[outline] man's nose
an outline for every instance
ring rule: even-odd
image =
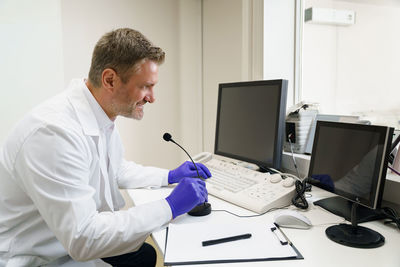
[[[153,103],[155,100],[154,94],[152,90],[151,92],[148,92],[150,93],[146,95],[145,100],[145,101],[149,103]]]

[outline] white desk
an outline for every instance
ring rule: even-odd
[[[373,249],[364,249],[352,248],[340,245],[328,239],[325,234],[325,229],[332,224],[327,224],[315,226],[308,230],[291,229],[283,228],[284,232],[293,243],[303,256],[305,260],[266,261],[262,262],[254,262],[227,264],[211,264],[208,266],[269,266],[286,267],[290,266],[303,267],[321,267],[322,266],[327,267],[331,266],[340,267],[350,266],[359,267],[400,267],[400,230],[393,226],[388,226],[379,221],[360,224],[380,232],[385,238],[385,244],[381,247]],[[171,188],[163,188],[154,190],[141,189],[127,190],[135,205],[137,205],[163,198],[170,194]],[[324,211],[312,205],[310,209],[304,213],[314,224],[329,222],[335,224],[343,219]],[[221,209],[227,210],[239,215],[250,215],[254,213],[209,195],[209,200],[214,210]],[[160,250],[164,253],[166,231],[163,229],[152,234]],[[330,196],[330,193],[313,187],[312,197],[309,199],[309,203],[318,199]],[[273,222],[274,211],[257,218],[269,222]],[[187,215],[182,215],[176,220],[189,221],[192,219]],[[202,217],[197,217],[198,220],[202,220]]]

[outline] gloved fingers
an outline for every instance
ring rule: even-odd
[[[200,163],[196,163],[197,169],[196,171],[196,167],[193,164],[192,162],[187,161],[186,167],[188,167],[191,172],[190,171],[190,176],[195,177],[197,177],[197,170],[198,170],[200,177],[207,179],[207,178],[211,177],[211,174],[207,167],[204,164]]]
[[[204,178],[208,178],[211,177],[211,173],[207,167],[203,164],[202,163],[198,163],[196,164],[199,170],[199,174],[201,172],[202,174],[200,175]],[[205,176],[201,175],[204,174],[205,174]]]
[[[199,168],[198,170],[199,174],[200,177],[204,179],[208,179],[209,177],[203,170]],[[197,177],[197,173],[195,170],[195,177]]]
[[[194,166],[192,162],[190,161],[186,161],[180,166],[190,169],[194,168]]]
[[[197,176],[196,171],[194,174],[190,166],[193,165],[191,162],[187,161],[183,163],[180,166],[175,169],[171,170],[170,171],[168,174],[168,183],[171,184],[179,182],[184,177],[195,177]]]
[[[208,202],[208,192],[206,188],[205,187],[203,191],[201,191],[203,199],[202,203],[207,202]]]
[[[166,197],[166,200],[170,206],[172,212],[173,218],[175,218],[180,215],[189,211],[194,207],[199,204],[203,203],[208,199],[208,195],[206,187],[206,183],[202,180],[197,178],[183,177],[179,182],[179,183],[170,194],[170,195]]]
[[[198,175],[201,177],[205,179],[206,179],[212,176],[210,172],[206,166],[200,163],[196,163],[197,169],[191,161],[186,161],[182,164],[176,169],[177,173],[177,174],[173,176],[181,175],[180,176],[194,177],[198,177]],[[198,170],[198,174],[197,173]]]
[[[171,184],[176,183],[178,181],[175,176],[176,176],[175,174],[175,170],[170,170],[168,174],[168,183]]]
[[[197,171],[194,169],[195,170],[190,169],[192,170],[188,170],[185,174],[185,176],[195,178],[199,177],[198,176]],[[200,168],[199,171],[199,176],[202,177],[205,175],[205,174],[200,171]]]
[[[206,187],[206,185],[204,181],[200,179],[191,177],[183,177],[179,182],[178,186],[185,187],[186,189],[191,188],[195,191],[202,190]]]
[[[205,181],[201,180],[202,179],[192,178],[196,180],[193,181],[198,185],[203,187],[201,188],[205,188],[206,186],[206,185]]]
[[[208,200],[208,192],[205,186],[205,185],[204,181],[199,180],[203,183],[197,183],[196,194],[199,199],[200,203],[203,203]]]
[[[206,201],[207,195],[205,188],[204,190],[196,190],[196,195],[197,203],[196,205],[203,203]]]

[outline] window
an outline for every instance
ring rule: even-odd
[[[370,120],[374,124],[380,124],[400,128],[400,26],[400,0],[304,0],[301,6],[304,10],[311,7],[316,8],[325,8],[337,10],[349,10],[355,12],[355,23],[349,26],[303,22],[302,27],[301,81],[297,89],[299,99],[320,103],[320,114],[357,115],[364,119]]]

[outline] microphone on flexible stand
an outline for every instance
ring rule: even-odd
[[[205,203],[199,205],[195,207],[190,211],[188,213],[189,215],[194,216],[203,216],[207,215],[211,213],[211,204],[207,202],[203,202]],[[202,178],[199,174],[198,169],[195,163],[189,154],[185,149],[172,139],[172,138],[171,134],[167,133],[164,133],[163,138],[164,140],[168,142],[170,141],[177,145],[179,147],[185,152],[192,162],[196,170],[197,174],[197,178],[203,179]]]

